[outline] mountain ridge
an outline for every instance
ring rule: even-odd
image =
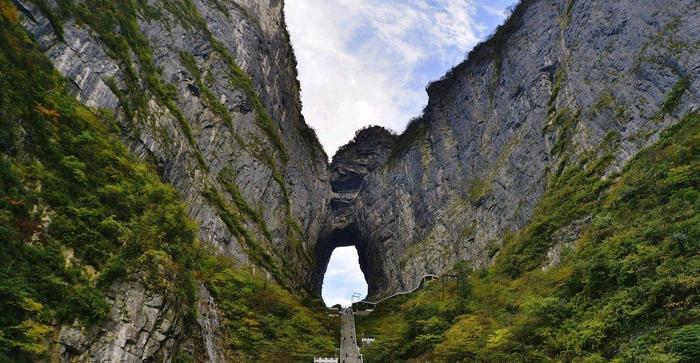
[[[19,282],[3,271],[0,275],[0,294],[6,294],[0,344],[27,360],[45,357],[67,361],[89,361],[98,357],[116,360],[235,361],[273,360],[290,351],[296,361],[308,360],[315,353],[332,355],[333,322],[318,299],[330,254],[337,246],[356,245],[372,299],[417,287],[423,276],[451,273],[456,266],[487,274],[470,280],[476,285],[492,283],[500,293],[530,277],[555,284],[569,266],[567,256],[592,227],[603,223],[586,212],[604,194],[641,150],[656,144],[667,129],[698,122],[700,59],[700,5],[697,1],[601,2],[590,0],[524,0],[490,39],[475,47],[466,60],[426,87],[430,99],[423,113],[398,136],[377,126],[361,130],[329,160],[303,118],[294,56],[285,27],[282,1],[206,1],[0,0],[2,66],[19,84],[2,88],[2,139],[3,215],[9,227],[0,236],[23,254],[19,259],[7,248],[0,257],[11,266],[18,262]],[[59,301],[31,283],[33,258],[60,273],[46,284],[68,300]],[[432,320],[438,336],[460,336],[460,326]],[[59,140],[54,156],[34,140]],[[469,311],[451,311],[438,318],[463,319]],[[475,307],[483,308],[484,295],[474,294]],[[410,304],[423,314],[421,295]],[[402,354],[423,354],[422,348],[413,346]],[[684,139],[683,150],[694,150],[691,141]]]
[[[414,286],[424,274],[439,274],[457,261],[469,260],[475,268],[489,266],[508,234],[524,227],[529,221],[536,205],[552,180],[567,166],[586,158],[593,164],[612,145],[616,150],[606,175],[619,171],[639,150],[654,143],[661,132],[698,107],[697,84],[697,30],[691,17],[699,8],[694,2],[651,2],[638,7],[627,4],[604,4],[588,1],[524,1],[515,8],[512,17],[488,40],[475,48],[468,58],[439,80],[428,86],[429,100],[423,115],[410,123],[405,132],[397,137],[387,161],[366,176],[356,200],[356,220],[362,245],[368,245],[372,256],[381,256],[380,276],[368,277],[370,296],[379,297]]]

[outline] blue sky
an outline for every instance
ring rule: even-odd
[[[452,67],[462,61],[469,50],[505,20],[506,10],[515,0],[285,0],[286,19],[292,43],[297,57],[304,117],[315,128],[322,145],[330,157],[354,136],[355,131],[366,125],[380,125],[400,133],[412,117],[418,116],[427,102],[425,87],[430,81],[438,79]],[[364,280],[357,264],[357,253],[350,247],[335,250],[327,271],[328,281],[324,284],[323,295],[327,304],[349,303],[352,292],[360,290],[359,286]],[[345,272],[335,275],[335,270]]]

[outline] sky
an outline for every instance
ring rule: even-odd
[[[361,298],[365,297],[367,293],[367,284],[360,269],[358,252],[354,246],[336,248],[332,254],[324,280],[322,291],[322,297],[327,306],[331,306],[335,304],[340,304],[348,307],[351,303],[352,293],[357,292],[361,294]]]
[[[516,0],[285,0],[286,21],[297,60],[303,107],[302,112],[306,120],[316,131],[327,154],[331,157],[339,147],[351,140],[357,130],[368,125],[380,125],[396,132],[402,132],[412,117],[419,116],[427,101],[426,86],[430,81],[437,80],[451,68],[461,62],[474,45],[488,36],[506,17],[508,7],[514,4]],[[331,257],[321,294],[328,306],[338,303],[348,305],[353,291],[366,294],[367,288],[358,263],[357,251],[353,247],[337,248]]]
[[[429,82],[438,79],[452,67],[462,61],[469,50],[505,20],[505,11],[515,0],[285,0],[286,21],[297,59],[304,115],[307,122],[315,128],[322,144],[329,157],[354,136],[355,131],[367,125],[380,125],[400,133],[412,117],[418,116],[427,102],[425,87]]]

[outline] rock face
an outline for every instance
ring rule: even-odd
[[[77,98],[87,105],[112,111],[121,127],[124,139],[134,153],[154,162],[163,178],[181,192],[189,208],[189,214],[200,223],[200,237],[238,261],[261,265],[261,257],[250,251],[272,256],[273,264],[262,265],[281,282],[297,288],[305,287],[304,281],[289,278],[308,270],[313,245],[320,230],[329,189],[326,154],[302,118],[295,61],[285,28],[282,1],[233,1],[221,2],[185,1],[193,7],[188,14],[168,1],[148,1],[148,9],[136,9],[135,22],[151,55],[152,65],[139,58],[127,67],[100,33],[85,21],[49,1],[44,10],[54,12],[50,17],[30,1],[18,0],[17,5],[25,16],[24,24],[61,74],[71,81]],[[170,99],[161,95],[148,78],[155,76],[175,93]],[[60,26],[48,21],[58,13],[65,17]],[[229,215],[245,222],[240,225],[231,225]],[[136,58],[133,48],[124,58]],[[300,242],[296,248],[290,244],[291,238]],[[158,16],[147,16],[148,11],[160,12]],[[201,20],[183,19],[184,14]]]
[[[179,1],[97,2],[124,16],[109,27],[62,2],[13,0],[23,15],[23,24],[60,73],[69,80],[75,96],[85,104],[114,117],[114,125],[132,152],[155,165],[162,177],[182,194],[191,217],[199,223],[200,238],[240,264],[253,264],[295,291],[318,293],[331,252],[337,246],[356,245],[372,298],[415,288],[425,274],[439,274],[459,260],[468,260],[475,267],[488,265],[508,232],[520,229],[530,220],[550,178],[565,166],[599,158],[603,149],[614,149],[610,177],[638,151],[658,139],[660,133],[700,104],[700,3],[696,0],[605,1],[585,0],[523,0],[506,23],[487,42],[474,49],[467,60],[428,87],[429,102],[423,115],[398,137],[376,126],[363,130],[334,157],[331,165],[302,116],[294,57],[284,25],[282,0]],[[59,336],[64,360],[169,361],[178,347],[200,351],[209,361],[221,361],[218,304],[201,285],[196,323],[188,327],[181,312],[168,305],[165,298],[133,284],[114,285],[113,320],[88,332],[67,325]],[[554,262],[577,229],[561,232],[561,248],[550,252]]]
[[[378,126],[372,126],[358,131],[351,142],[337,151],[330,166],[331,174],[331,192],[329,200],[329,215],[325,227],[320,234],[316,249],[315,289],[320,292],[324,274],[332,252],[336,247],[353,245],[357,247],[361,263],[361,268],[368,280],[382,273],[376,269],[382,267],[378,260],[381,256],[373,254],[364,237],[360,234],[356,202],[365,177],[386,161],[396,137],[385,129]]]
[[[503,241],[504,234],[522,228],[532,217],[534,208],[546,189],[548,177],[560,171],[564,166],[599,157],[603,149],[613,148],[614,161],[607,174],[611,175],[642,148],[654,142],[662,131],[700,104],[700,3],[690,0],[627,2],[580,0],[537,1],[525,0],[491,39],[473,50],[466,61],[428,87],[429,102],[423,115],[394,141],[388,160],[365,176],[351,208],[341,226],[352,225],[359,249],[372,252],[359,254],[368,279],[370,296],[378,297],[414,288],[424,274],[439,274],[458,260],[468,260],[475,267],[488,265]],[[343,179],[333,172],[332,183]]]
[[[56,68],[69,82],[75,97],[86,105],[112,116],[116,127],[132,152],[155,166],[164,180],[172,184],[185,200],[190,216],[199,223],[199,238],[238,263],[251,265],[304,296],[313,290],[314,246],[324,222],[330,189],[327,157],[302,116],[295,60],[284,22],[282,0],[205,1],[201,0],[155,0],[132,2],[97,1],[87,10],[83,1],[42,1],[16,0],[23,24]],[[66,326],[61,337],[64,360],[87,361],[168,361],[182,340],[184,330],[202,335],[191,339],[203,346],[206,360],[220,361],[217,307],[204,285],[201,289],[197,326],[183,326],[182,312],[145,304],[144,309],[129,305],[143,302],[133,296],[146,294],[140,286],[118,286],[115,295],[113,321],[85,334]],[[160,324],[159,316],[167,316],[172,327],[166,329],[152,324]],[[108,14],[115,16],[108,19],[95,18]]]
[[[58,339],[61,346],[60,354],[63,361],[126,362],[159,361],[169,361],[184,333],[181,312],[161,294],[147,291],[141,285],[133,283],[116,284],[112,290],[112,303],[111,322],[87,332],[78,327],[63,326]]]

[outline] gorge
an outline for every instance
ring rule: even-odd
[[[530,326],[517,312],[542,310],[546,303],[518,303],[521,296],[569,299],[586,283],[570,278],[578,242],[612,229],[608,223],[631,200],[664,188],[643,189],[641,180],[664,181],[670,192],[646,207],[673,205],[672,220],[650,226],[633,237],[668,249],[647,253],[680,264],[658,294],[677,300],[647,302],[645,315],[667,312],[664,319],[646,321],[644,326],[607,328],[585,324],[592,337],[569,351],[552,338],[509,350],[498,344],[517,335],[517,329],[474,324],[466,309],[440,323],[429,347],[404,351],[400,360],[422,356],[425,361],[455,361],[473,355],[430,351],[466,320],[483,340],[477,350],[492,347],[504,355],[481,360],[597,361],[651,357],[692,361],[693,355],[648,336],[673,337],[687,331],[691,347],[696,338],[698,293],[698,116],[700,101],[700,3],[695,0],[652,1],[522,0],[508,20],[445,76],[427,86],[428,104],[400,135],[377,126],[363,128],[330,161],[302,115],[295,61],[280,0],[132,0],[0,0],[1,37],[2,197],[2,254],[0,358],[15,361],[57,360],[66,361],[307,361],[314,355],[333,354],[337,327],[319,302],[324,273],[334,248],[356,246],[372,300],[417,287],[424,276],[450,274],[461,264],[484,275],[471,282],[475,291],[547,276],[552,286],[568,285],[566,292],[525,289],[507,302],[495,297],[489,312],[507,310],[513,327]],[[666,272],[661,261],[628,265],[612,290],[641,285],[647,274]],[[619,242],[618,260],[653,247],[623,245],[624,236],[607,243]],[[606,349],[605,336],[638,344],[627,350]],[[594,304],[585,314],[615,315]],[[658,168],[658,173],[636,178],[630,173]],[[580,261],[591,258],[582,242]],[[574,314],[556,310],[557,319]],[[416,299],[411,308],[429,305]]]

